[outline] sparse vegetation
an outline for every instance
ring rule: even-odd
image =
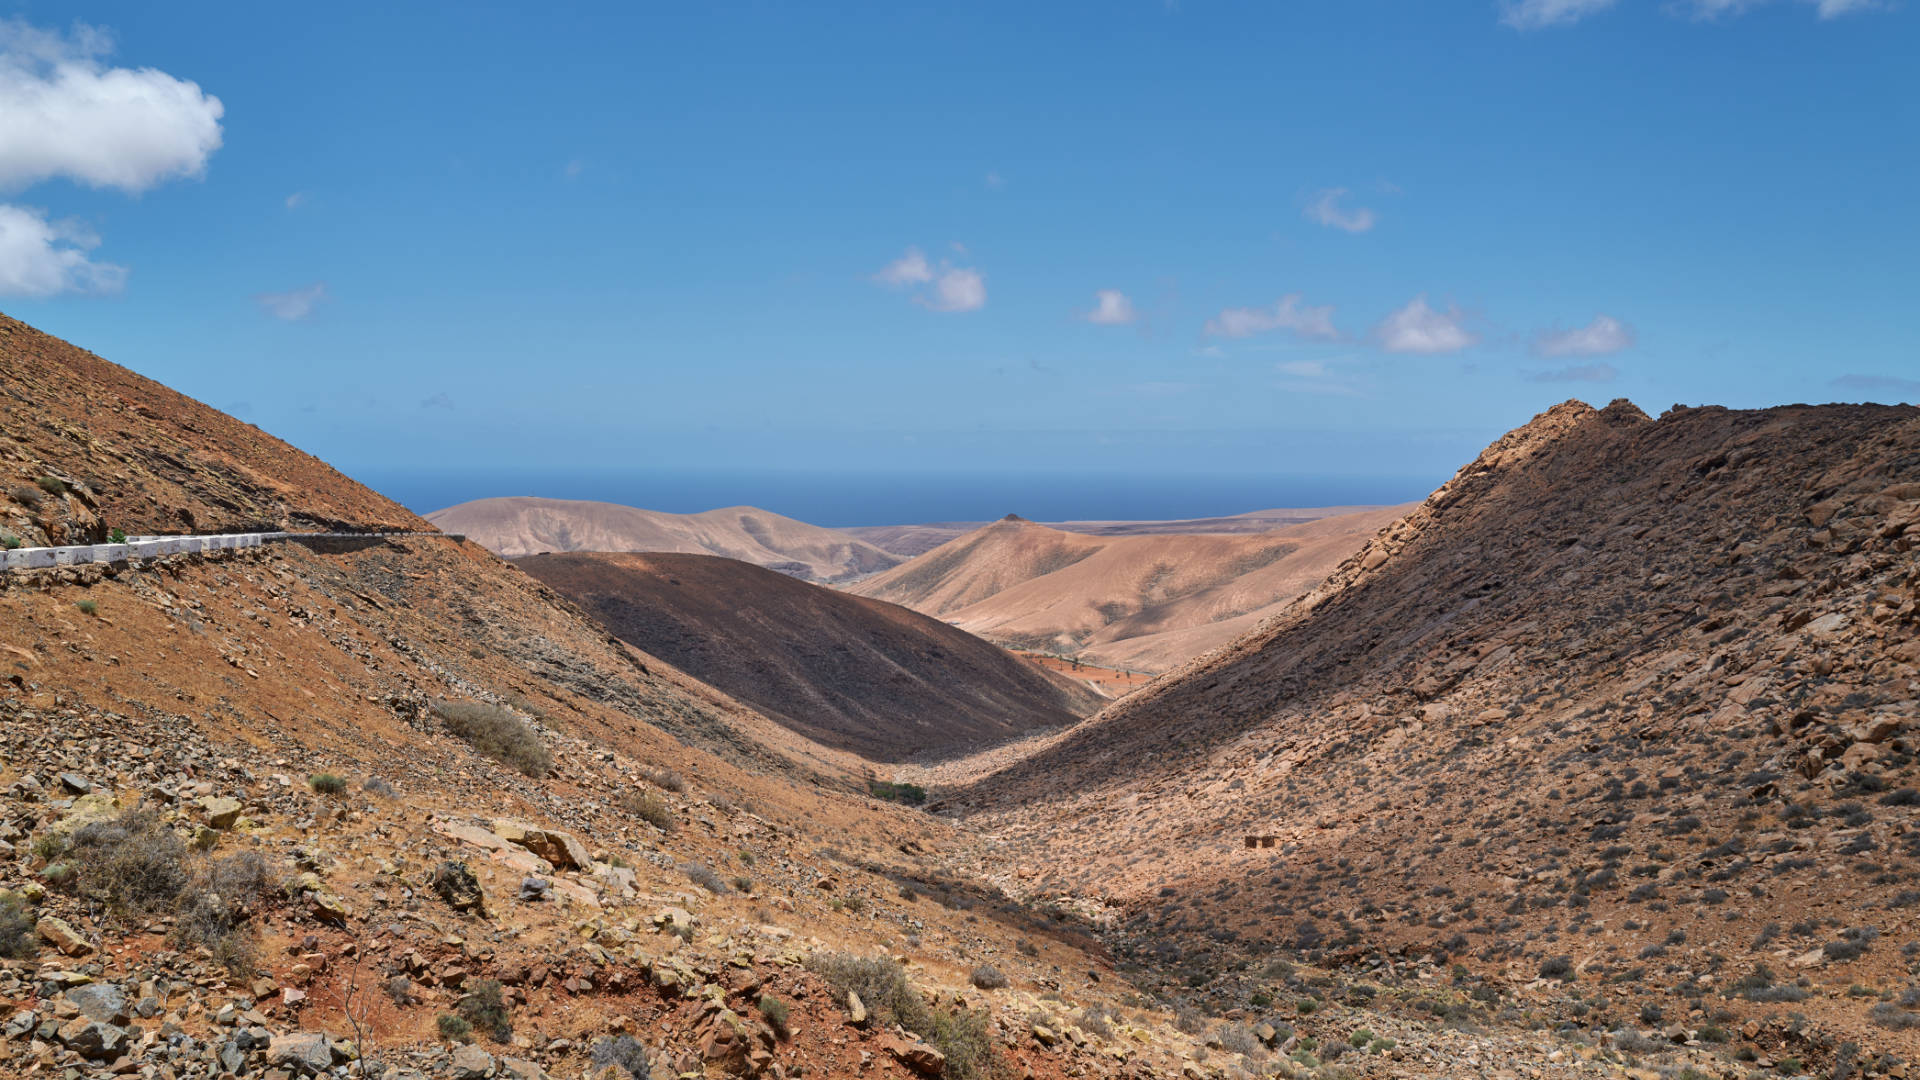
[[[916,806],[924,804],[927,798],[927,793],[923,787],[909,783],[897,783],[879,780],[869,780],[868,785],[870,794],[876,798],[886,801],[897,802]]]
[[[62,496],[68,493],[69,488],[66,482],[58,477],[50,475],[42,475],[35,482],[39,489],[49,495]]]
[[[757,1004],[758,1009],[779,1038],[783,1040],[790,1036],[789,1021],[789,1006],[783,999],[764,994],[759,997]]]
[[[436,1017],[436,1028],[441,1037],[449,1041],[465,1043],[471,1041],[472,1031],[472,1024],[458,1014],[443,1012]]]
[[[545,776],[552,768],[552,755],[530,726],[504,706],[479,703],[461,703],[440,701],[431,706],[433,713],[440,718],[450,732],[469,743],[477,751],[533,777]]]
[[[84,599],[76,602],[75,607],[83,614],[90,616],[97,616],[98,612],[98,606],[97,602],[91,599]]]
[[[679,774],[669,769],[651,768],[643,768],[639,774],[651,784],[665,791],[675,793],[684,793],[687,783]]]
[[[331,773],[322,772],[309,776],[309,787],[317,794],[332,796],[346,792],[348,784],[345,778]]]
[[[647,1054],[644,1045],[630,1034],[599,1038],[593,1045],[589,1055],[596,1071],[609,1066],[617,1066],[625,1071],[634,1080],[650,1080]]]
[[[989,990],[1005,988],[1011,984],[1006,975],[996,968],[989,965],[982,965],[974,968],[970,976],[970,983],[978,989]]]
[[[0,897],[0,958],[17,959],[29,959],[38,954],[39,941],[35,931],[35,919],[22,900],[15,894],[9,893]]]
[[[988,1012],[930,1007],[909,981],[903,968],[890,959],[861,957],[843,953],[816,953],[806,961],[808,967],[834,987],[843,1002],[848,991],[855,992],[882,1023],[896,1023],[930,1042],[947,1057],[946,1075],[958,1080],[982,1080],[989,1075],[991,1052],[991,1022]]]
[[[622,807],[629,813],[665,832],[671,832],[677,824],[677,817],[664,799],[648,791],[632,789],[622,795]]]
[[[471,985],[457,1005],[458,1015],[474,1030],[483,1032],[495,1042],[504,1043],[512,1038],[511,1013],[504,1000],[500,983],[493,980],[481,980]]]

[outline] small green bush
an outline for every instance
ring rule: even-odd
[[[982,965],[973,969],[970,976],[970,981],[973,986],[979,989],[988,990],[1006,988],[1010,983],[1008,977],[998,969],[989,965]]]
[[[124,544],[127,540],[127,534],[123,529],[116,527],[109,530],[108,538],[110,543],[117,544]]]
[[[745,894],[751,894],[754,884],[752,877],[742,876],[736,876],[731,879],[730,883],[735,891]]]
[[[346,779],[335,774],[323,772],[310,776],[309,781],[310,788],[316,793],[329,796],[343,793],[348,786]]]
[[[672,809],[663,799],[647,791],[635,789],[627,792],[622,798],[623,809],[664,832],[672,832],[677,824],[677,818]]]
[[[986,1010],[962,1010],[930,1007],[908,980],[904,969],[892,960],[839,953],[816,953],[807,960],[807,967],[833,986],[843,1002],[848,991],[855,992],[882,1023],[896,1023],[930,1042],[947,1057],[946,1076],[956,1080],[980,1080],[991,1074],[991,1021]]]
[[[596,1071],[610,1065],[621,1067],[635,1080],[650,1080],[647,1055],[644,1045],[631,1035],[623,1035],[599,1038],[592,1047],[590,1057]]]
[[[726,895],[729,891],[729,886],[714,871],[703,863],[695,862],[684,863],[681,868],[690,881],[717,895]]]
[[[503,998],[501,983],[493,980],[481,980],[473,985],[457,1005],[458,1014],[472,1029],[484,1032],[495,1042],[504,1043],[512,1038],[511,1013]]]
[[[9,894],[0,898],[0,957],[12,959],[29,959],[37,955],[40,945],[36,932],[36,919],[17,895]]]
[[[23,542],[20,537],[10,534],[0,535],[0,549],[9,550],[17,549],[23,546]]]
[[[441,1037],[450,1041],[470,1042],[472,1033],[472,1025],[459,1015],[452,1013],[440,1013],[436,1019],[436,1026]]]
[[[656,787],[669,792],[678,793],[684,792],[686,787],[685,780],[676,772],[666,769],[641,769],[641,776]]]
[[[152,811],[132,810],[112,819],[87,823],[70,836],[64,861],[72,868],[74,886],[80,894],[102,904],[118,916],[133,918],[150,916],[173,904],[188,886],[187,844]]]
[[[432,712],[441,719],[450,732],[466,741],[479,752],[533,777],[545,776],[552,768],[552,756],[532,728],[506,707],[481,703],[459,703],[441,701],[432,705]]]
[[[790,1036],[789,1021],[789,1005],[780,998],[762,994],[758,1000],[757,1007],[777,1036],[783,1040]]]
[[[96,601],[89,599],[78,601],[75,606],[82,613],[91,616],[96,616],[98,613],[98,605]]]
[[[888,781],[872,780],[868,783],[870,795],[885,801],[898,802],[916,806],[926,803],[927,793],[923,786],[909,783],[896,783]]]
[[[65,495],[69,491],[67,483],[60,478],[50,475],[46,475],[36,479],[36,485],[47,494],[57,496]]]

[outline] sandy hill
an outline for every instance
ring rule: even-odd
[[[707,555],[577,554],[532,555],[516,565],[584,608],[621,638],[819,742],[878,761],[936,758],[1073,722],[1095,710],[1104,698],[950,625],[895,605],[831,590],[741,562]]]
[[[1255,533],[1383,508],[1370,506],[1338,507],[1269,509],[1219,517],[1160,520],[1077,520],[1041,522],[1048,527],[1062,531],[1105,536],[1175,533],[1237,534]],[[852,527],[840,530],[897,555],[910,558],[991,524],[983,521]]]
[[[1511,1007],[1631,1050],[1694,1040],[1823,1071],[1920,1051],[1910,983],[1920,854],[1920,409],[1870,406],[1675,409],[1655,422],[1623,400],[1600,410],[1568,402],[1504,437],[1267,627],[1166,677],[952,796],[997,838],[990,857],[1004,865],[1055,867],[1025,883],[1035,895],[1099,897],[1126,928],[1122,955],[1189,969],[1222,1008],[1262,989],[1233,966],[1277,946],[1365,965],[1424,956],[1462,965]]]
[[[481,499],[430,513],[427,518],[445,531],[466,536],[505,557],[575,551],[687,553],[715,555],[751,563],[808,580],[834,583],[856,579],[896,565],[901,559],[849,535],[750,507],[734,507],[684,515],[645,510],[609,503],[522,497]]]
[[[867,784],[892,773],[808,739],[611,635],[565,598],[476,545],[424,535],[319,552],[291,543],[215,556],[0,572],[0,1062],[0,1073],[75,1076],[345,1075],[358,1052],[368,1075],[453,1080],[630,1075],[955,1077],[1173,1074],[1199,1043],[1167,1003],[1121,1006],[1127,990],[1085,921],[1026,910],[989,885],[950,871],[958,830],[928,813],[873,799]],[[269,524],[420,527],[411,516],[282,443],[90,355],[8,321],[0,340],[7,466],[40,493],[6,503],[7,529],[28,539]],[[848,988],[871,1001],[865,1027],[850,1025]],[[1088,1016],[1102,1034],[1038,1038]]]
[[[1017,648],[1081,656],[1094,663],[1147,671],[1165,670],[1233,639],[1319,583],[1330,570],[1404,510],[1387,507],[1246,533],[1101,535],[1063,531],[1012,516],[951,541],[886,572],[850,586],[851,591],[911,607],[992,640]]]

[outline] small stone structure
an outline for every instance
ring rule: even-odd
[[[1245,847],[1249,849],[1264,848],[1274,848],[1279,838],[1275,835],[1246,835],[1244,839]]]

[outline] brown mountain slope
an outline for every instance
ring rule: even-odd
[[[113,527],[131,534],[327,528],[423,530],[429,526],[405,509],[350,480],[326,464],[242,422],[27,325],[0,315],[0,532],[32,545],[104,541]]]
[[[943,1041],[948,1075],[1171,1073],[1192,1041],[1165,1011],[1132,1014],[1154,1044],[1119,1060],[1027,1039],[951,1040],[939,1030],[1021,1031],[1037,1015],[1119,1006],[1120,982],[1090,935],[951,874],[942,853],[960,846],[952,825],[867,797],[872,768],[855,757],[805,740],[737,701],[614,639],[568,600],[477,546],[430,535],[311,549],[295,544],[123,565],[0,572],[0,1060],[35,1073],[106,1075],[312,1075],[354,1056],[371,1076],[580,1076],[609,1032],[636,1031],[643,1073],[907,1077],[929,1051],[875,1024],[850,1029],[840,992],[797,960],[846,952],[904,958],[948,1028],[918,1025]],[[262,436],[118,370],[100,368],[101,387],[85,384],[85,365],[9,360],[37,390],[92,401],[91,430],[12,396],[7,431],[35,469],[91,485],[114,519],[153,526],[271,509],[288,521],[373,524],[388,504]],[[500,982],[514,1040],[453,1047],[439,1021],[484,980]],[[503,751],[519,768],[456,733],[518,732],[551,757]],[[969,979],[989,959],[1011,985],[981,991]],[[103,431],[139,435],[137,446],[106,446]],[[250,467],[229,457],[235,447],[264,447]],[[776,1007],[791,1009],[786,1031],[770,1026]]]
[[[1289,945],[1312,955],[1446,956],[1516,986],[1543,976],[1580,987],[1590,1005],[1567,1017],[1581,1027],[1644,1024],[1699,1008],[1728,1029],[1753,1016],[1763,1052],[1829,1061],[1851,1040],[1863,1056],[1920,1049],[1903,1009],[1843,993],[1852,984],[1898,986],[1910,961],[1920,848],[1920,598],[1920,409],[1870,406],[1676,409],[1656,422],[1622,401],[1600,411],[1568,402],[1506,436],[1267,627],[1160,680],[952,797],[997,834],[992,858],[1058,869],[1029,883],[1034,892],[1099,896],[1122,907],[1138,958],[1176,962],[1212,978],[1248,952]],[[1789,1029],[1765,1024],[1781,1001],[1811,1018]],[[1228,977],[1216,996],[1246,993],[1245,977]],[[1059,820],[1108,823],[1101,829],[1059,830]],[[1255,834],[1277,837],[1273,849],[1244,846]]]
[[[467,536],[505,557],[572,551],[704,553],[752,563],[808,580],[834,582],[852,580],[896,565],[901,559],[846,534],[750,507],[734,507],[684,515],[645,510],[609,503],[524,497],[502,497],[474,501],[430,513],[427,518],[446,531]]]
[[[1140,670],[1164,670],[1233,639],[1318,583],[1328,571],[1404,510],[1387,507],[1248,534],[1163,534],[1097,536],[1055,529],[1011,517],[943,545],[896,568],[851,586],[850,591],[913,607],[992,640],[1023,648],[1080,655],[1091,662]]]
[[[701,555],[571,554],[529,556],[516,564],[584,608],[624,640],[733,696],[817,741],[879,761],[935,758],[1069,723],[1094,711],[1104,699],[1083,686],[1041,669],[963,631],[895,605],[829,590],[738,561]]]

